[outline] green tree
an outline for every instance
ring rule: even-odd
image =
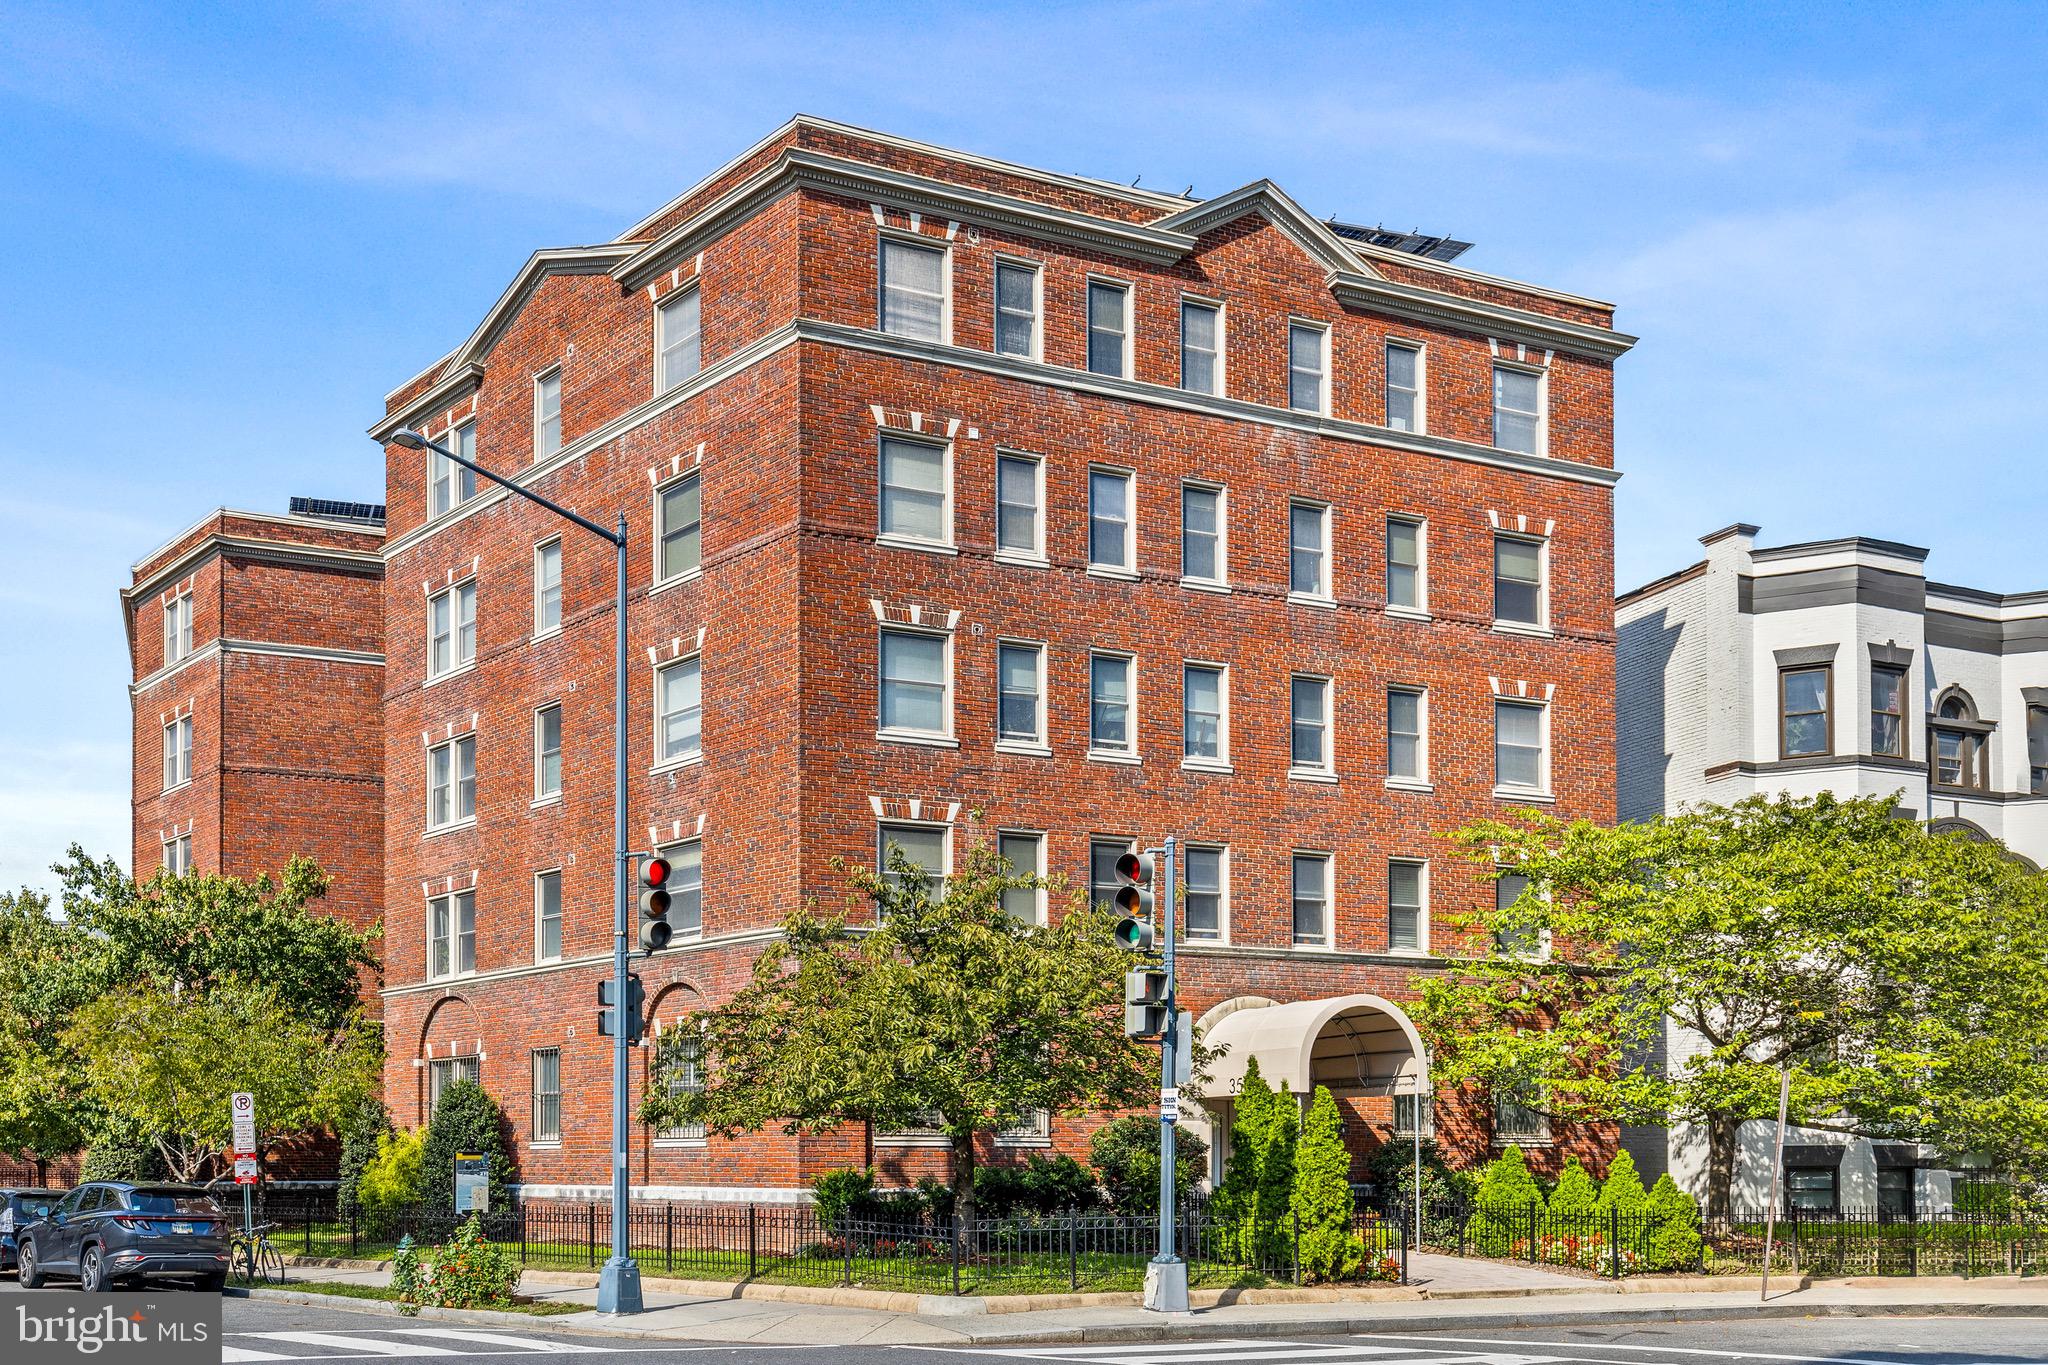
[[[1475,1210],[1469,1225],[1472,1244],[1483,1255],[1498,1257],[1510,1255],[1516,1241],[1529,1236],[1532,1209],[1539,1220],[1545,1203],[1520,1147],[1508,1146],[1484,1169],[1475,1198]]]
[[[1247,1060],[1246,1071],[1232,1105],[1229,1135],[1229,1158],[1212,1202],[1218,1226],[1229,1229],[1240,1255],[1255,1255],[1252,1225],[1257,1213],[1260,1169],[1274,1098],[1254,1056]]]
[[[655,1084],[641,1105],[642,1120],[663,1125],[698,1123],[727,1136],[777,1125],[791,1133],[860,1120],[885,1128],[934,1126],[949,1139],[956,1216],[971,1219],[977,1143],[1039,1111],[1070,1113],[1135,1107],[1155,1098],[1157,1055],[1129,1043],[1122,1028],[1122,981],[1133,960],[1111,941],[1111,917],[1075,893],[1067,914],[1049,927],[1027,924],[1004,910],[1002,892],[1048,885],[1017,873],[985,842],[975,841],[950,879],[939,885],[891,845],[885,874],[857,866],[846,869],[853,896],[847,914],[831,918],[800,907],[757,961],[751,981],[726,1004],[701,1014],[704,1088],[672,1094]],[[670,1030],[661,1041],[654,1070],[657,1077],[680,1065],[689,1030]]]
[[[1300,1131],[1300,1106],[1294,1094],[1277,1090],[1268,1109],[1258,1167],[1258,1184],[1254,1199],[1252,1232],[1256,1265],[1277,1267],[1287,1262],[1292,1238],[1291,1217],[1296,1154]]]
[[[77,1068],[57,1038],[71,1010],[88,997],[66,984],[77,976],[76,959],[92,949],[74,930],[50,917],[48,896],[26,889],[16,893],[0,893],[0,1153],[31,1161],[50,1159],[84,1145],[100,1122],[80,1095]]]
[[[1343,1120],[1335,1100],[1326,1086],[1317,1085],[1296,1148],[1289,1210],[1299,1237],[1299,1262],[1302,1275],[1310,1281],[1334,1281],[1350,1277],[1364,1260],[1363,1239],[1352,1230],[1354,1203],[1350,1183],[1350,1157],[1343,1141]]]
[[[1647,1210],[1648,1198],[1632,1155],[1624,1148],[1618,1152],[1599,1191],[1598,1208],[1603,1213],[1612,1208],[1625,1218],[1641,1216]]]
[[[507,1187],[515,1176],[510,1156],[509,1123],[496,1101],[476,1082],[460,1077],[442,1087],[424,1136],[420,1163],[419,1188],[422,1202],[434,1210],[454,1209],[455,1158],[459,1155],[478,1155],[488,1159],[488,1197],[491,1210],[507,1208]]]
[[[1698,1269],[1703,1247],[1701,1212],[1697,1200],[1690,1194],[1679,1189],[1669,1174],[1664,1173],[1648,1193],[1645,1212],[1652,1224],[1645,1250],[1645,1258],[1650,1269],[1665,1271]]]
[[[333,1034],[290,1011],[272,991],[249,985],[221,984],[209,991],[177,993],[146,982],[102,995],[75,1012],[60,1041],[78,1061],[84,1095],[104,1114],[152,1133],[169,1176],[182,1181],[196,1180],[229,1149],[232,1138],[229,1102],[237,1090],[254,1094],[259,1132],[273,1136],[333,1128],[377,1085],[382,1060],[375,1030],[364,1024]]]
[[[394,1131],[380,1136],[375,1154],[365,1167],[357,1189],[360,1212],[377,1228],[386,1228],[395,1215],[406,1206],[420,1202],[422,1194],[423,1135],[417,1130]]]
[[[377,1154],[380,1141],[395,1130],[390,1115],[380,1095],[373,1092],[365,1095],[342,1124],[337,1186],[337,1216],[344,1222],[354,1217],[358,1209],[359,1187],[364,1171]]]
[[[1116,1119],[1097,1130],[1090,1140],[1090,1160],[1114,1210],[1127,1214],[1142,1214],[1157,1211],[1160,1182],[1159,1120],[1149,1116],[1127,1115]],[[1208,1151],[1206,1143],[1192,1131],[1180,1130],[1176,1136],[1175,1190],[1177,1205],[1190,1200],[1203,1175]]]
[[[1548,1213],[1562,1220],[1583,1220],[1591,1217],[1599,1206],[1600,1189],[1576,1156],[1568,1156],[1563,1164],[1558,1181],[1547,1202]]]
[[[1545,1110],[1561,1117],[1699,1125],[1708,1139],[1710,1211],[1727,1213],[1740,1124],[1774,1116],[1781,1070],[1792,1075],[1791,1121],[1810,1127],[1929,1143],[1952,1154],[1974,1153],[2018,1178],[2048,1174],[2048,879],[1993,846],[1935,832],[1894,816],[1895,799],[1822,797],[1758,797],[1613,829],[1539,815],[1473,824],[1457,836],[1472,860],[1529,876],[1531,889],[1511,905],[1446,918],[1472,952],[1440,977],[1424,980],[1414,1015],[1432,1049],[1439,1083],[1541,1090]],[[1672,1021],[1699,1036],[1703,1045],[1669,1068],[1641,1065]],[[1547,933],[1554,952],[1517,951]]]
[[[153,1181],[166,1179],[167,1174],[157,1135],[153,1129],[128,1119],[116,1117],[104,1119],[98,1129],[92,1133],[81,1165],[80,1180],[112,1180]]]

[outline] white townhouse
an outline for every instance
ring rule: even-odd
[[[1753,794],[1868,796],[1900,792],[1899,816],[1997,841],[2036,864],[2048,857],[2048,592],[2000,594],[1928,581],[1925,549],[1863,536],[1759,548],[1756,525],[1737,524],[1702,537],[1705,559],[1617,598],[1617,747],[1619,816],[1632,821],[1706,802],[1727,804]],[[1788,1136],[1784,1177],[1788,1200],[1804,1209],[1876,1210],[1895,1215],[1947,1206],[1953,1178],[1930,1150],[1803,1129]],[[1651,1177],[1667,1168],[1683,1186],[1704,1193],[1705,1141],[1682,1126],[1627,1130],[1624,1141]],[[1746,1127],[1737,1172],[1736,1205],[1759,1208],[1767,1199],[1774,1125],[1754,1122]],[[1674,1028],[1665,1061],[1681,1057],[1692,1035]]]

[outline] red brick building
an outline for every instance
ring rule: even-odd
[[[596,988],[610,961],[611,548],[489,485],[477,489],[389,438],[412,427],[603,523],[625,512],[632,546],[631,827],[674,859],[687,884],[676,947],[638,967],[661,1029],[735,989],[781,916],[805,896],[841,900],[833,856],[872,860],[885,839],[938,867],[983,837],[1023,864],[1086,885],[1121,848],[1176,832],[1190,849],[1185,999],[1231,1050],[1222,1089],[1250,1056],[1293,1089],[1332,1084],[1363,1153],[1392,1131],[1396,1090],[1422,1073],[1401,1001],[1449,941],[1436,918],[1495,889],[1435,836],[1515,804],[1613,818],[1612,364],[1629,346],[1605,304],[1475,273],[1444,260],[1460,247],[1316,220],[1268,181],[1204,201],[1030,169],[800,117],[608,244],[537,251],[462,345],[393,392],[372,435],[386,444],[382,841],[388,1101],[401,1124],[421,1123],[448,1077],[475,1074],[509,1112],[529,1193],[580,1192],[606,1183],[610,1049],[596,1035]],[[812,1137],[636,1134],[631,1181],[655,1197],[786,1198],[812,1172],[858,1161],[866,1134]],[[1611,1131],[1536,1132],[1536,1117],[1465,1095],[1438,1097],[1438,1130],[1473,1157],[1499,1137],[1611,1148]],[[1093,1124],[1051,1118],[997,1144],[1079,1150]],[[939,1169],[927,1136],[876,1134],[886,1170]]]

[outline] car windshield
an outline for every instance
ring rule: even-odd
[[[221,1208],[212,1197],[198,1192],[166,1190],[136,1190],[129,1195],[132,1212],[155,1216],[221,1216]]]
[[[26,1217],[43,1217],[62,1198],[61,1191],[19,1191],[10,1196],[6,1206],[18,1215]]]

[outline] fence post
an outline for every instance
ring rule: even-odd
[[[962,1253],[961,1240],[963,1228],[961,1219],[956,1215],[951,1219],[952,1229],[952,1266],[951,1270],[952,1294],[957,1297],[961,1292],[961,1269]]]
[[[1078,1205],[1070,1205],[1067,1221],[1069,1270],[1070,1274],[1070,1291],[1078,1292]]]
[[[748,1277],[750,1281],[757,1276],[758,1250],[758,1206],[750,1202],[748,1221]]]
[[[1609,1252],[1613,1265],[1613,1277],[1619,1281],[1622,1277],[1622,1266],[1620,1254],[1621,1247],[1619,1235],[1619,1217],[1618,1204],[1610,1204],[1610,1225]]]
[[[596,1262],[595,1220],[596,1208],[595,1202],[586,1202],[585,1230],[586,1254],[588,1264],[594,1266]]]
[[[1404,1286],[1410,1283],[1409,1251],[1410,1232],[1408,1223],[1404,1220],[1400,1229],[1401,1245],[1401,1282]]]
[[[1539,1223],[1538,1204],[1533,1199],[1528,1207],[1528,1259],[1533,1265],[1537,1260],[1537,1243]]]
[[[312,1209],[310,1203],[302,1207],[303,1254],[310,1257],[311,1248]]]
[[[359,1211],[356,1207],[352,1206],[350,1211],[349,1222],[350,1251],[352,1259],[359,1254],[358,1221]]]

